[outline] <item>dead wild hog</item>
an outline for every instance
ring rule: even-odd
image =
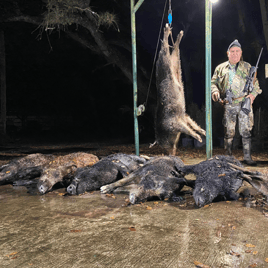
[[[42,195],[51,190],[54,185],[59,182],[63,182],[63,180],[73,174],[76,169],[87,166],[91,166],[99,161],[98,157],[92,154],[81,152],[77,152],[75,153],[71,153],[63,156],[47,155],[41,154],[39,153],[33,154],[10,161],[8,164],[1,167],[0,176],[0,184],[13,183],[14,186],[25,186],[31,184],[37,184],[37,188]],[[39,177],[41,178],[34,180],[30,180]]]
[[[162,147],[166,149],[170,154],[175,155],[177,146],[181,133],[187,134],[202,142],[201,136],[195,132],[198,132],[203,135],[207,133],[191,119],[185,112],[185,105],[184,88],[182,80],[179,45],[183,35],[183,31],[180,32],[174,45],[172,53],[170,53],[170,48],[168,42],[169,35],[171,35],[171,29],[168,24],[165,25],[163,41],[156,65],[156,75],[157,97],[157,106],[155,120],[155,143],[158,143]]]
[[[243,167],[241,163],[233,157],[227,156],[216,156],[211,159],[203,161],[198,164],[185,166],[180,170],[185,174],[192,173],[196,175],[196,179],[194,188],[193,195],[195,202],[198,207],[202,207],[207,204],[211,203],[217,199],[232,200],[236,200],[239,198],[239,194],[235,192],[241,187],[243,180],[241,177],[241,171],[233,169],[229,164],[230,163],[234,164],[239,167]]]
[[[38,191],[42,194],[44,194],[50,191],[53,187],[55,185],[60,182],[64,184],[65,181],[69,180],[69,184],[70,184],[72,177],[73,173],[77,170],[76,166],[72,165],[73,166],[63,166],[47,168],[43,170],[40,178],[37,183],[37,187]]]
[[[158,198],[162,200],[167,198],[171,198],[175,193],[179,192],[182,188],[187,182],[185,178],[180,173],[180,169],[185,165],[180,158],[176,156],[162,156],[160,157],[155,157],[150,160],[142,167],[134,171],[126,177],[111,184],[106,185],[101,187],[101,192],[104,193],[112,192],[120,188],[124,188],[124,190],[128,190],[130,203],[134,204],[143,201],[147,200],[151,198]]]
[[[43,167],[53,160],[56,157],[52,155],[46,155],[38,153],[34,154],[31,154],[24,157],[17,158],[13,160],[11,160],[8,164],[4,165],[0,168],[0,185],[3,184],[7,184],[12,183],[17,180],[24,178],[30,179],[35,177],[40,176]]]
[[[75,152],[73,153],[72,153],[60,156],[56,156],[53,160],[54,161],[50,161],[48,166],[46,167],[49,168],[55,168],[61,166],[69,166],[74,165],[78,168],[87,166],[91,166],[97,162],[99,161],[98,157],[92,154],[87,153],[83,152]]]
[[[103,158],[98,162],[91,167],[80,168],[75,172],[73,181],[67,188],[67,192],[72,195],[85,193],[87,191],[91,191],[100,189],[100,187],[106,184],[111,183],[124,177],[125,177],[136,169],[143,165],[147,160],[145,158],[134,155],[131,155],[120,153],[116,154],[113,154]]]
[[[79,168],[85,167],[89,167],[99,161],[98,157],[92,154],[81,152],[75,152],[77,153],[72,153],[62,156],[57,157],[46,166],[43,169],[39,180],[37,186],[38,189],[41,194],[44,194],[51,190],[54,185],[67,179],[71,179],[75,171]]]

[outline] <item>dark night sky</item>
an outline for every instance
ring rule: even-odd
[[[10,23],[5,32],[7,72],[7,110],[9,115],[25,116],[30,115],[65,115],[73,117],[73,122],[63,129],[75,135],[82,132],[88,137],[124,137],[133,135],[132,96],[132,86],[117,67],[111,65],[107,66],[104,59],[92,53],[67,37],[63,32],[50,35],[43,34],[42,39],[38,41],[36,26],[24,23]],[[185,30],[189,22],[189,26],[181,43],[181,52],[183,73],[188,67],[193,93],[193,99],[188,99],[186,91],[186,102],[192,101],[202,105],[205,99],[205,1],[188,1],[172,1],[173,21],[173,38],[175,39],[180,30]],[[238,39],[242,45],[244,59],[255,66],[257,55],[251,45],[253,38],[250,31],[243,33],[239,25],[236,6],[232,0],[219,0],[219,2],[213,5],[212,33],[212,73],[217,65],[226,60],[226,49],[234,39]],[[138,61],[150,74],[159,33],[162,15],[165,1],[145,0],[136,14]],[[264,52],[260,64],[258,75],[262,89],[267,85],[264,76],[264,65],[267,61],[267,52],[262,28],[261,15],[258,1],[247,1],[247,14],[254,19],[254,33],[259,39],[260,47],[264,46]],[[148,136],[153,138],[153,117],[146,114],[139,119],[141,129],[145,128]],[[121,14],[120,28],[128,27],[130,23],[130,13]],[[259,101],[259,105],[264,105],[267,94],[263,94],[263,100]],[[167,22],[166,15],[163,23]],[[194,12],[193,18],[189,16]],[[154,86],[151,90],[155,90]]]

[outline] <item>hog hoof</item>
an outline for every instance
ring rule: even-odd
[[[131,193],[129,196],[129,200],[131,204],[135,204],[136,200],[136,194],[135,193]]]
[[[171,31],[171,29],[168,23],[166,23],[165,28],[165,33],[166,31],[169,35]]]
[[[198,134],[197,139],[200,143],[202,143],[202,139]]]
[[[205,136],[206,136],[206,131],[202,129],[201,131],[200,129],[200,133]]]
[[[102,186],[100,189],[100,192],[103,193],[107,193],[112,192],[113,188],[109,185],[104,185],[106,186]]]

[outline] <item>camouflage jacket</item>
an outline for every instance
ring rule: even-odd
[[[242,61],[239,62],[236,72],[231,85],[229,79],[229,72],[230,68],[229,61],[227,61],[217,66],[211,80],[211,91],[212,95],[215,91],[219,91],[221,97],[223,100],[226,96],[226,89],[230,88],[230,85],[231,87],[231,91],[233,95],[233,99],[239,98],[244,96],[248,94],[243,92],[246,82],[246,77],[248,76],[251,65],[249,63]],[[253,90],[251,93],[255,98],[258,94],[261,94],[262,90],[260,89],[258,80],[256,79]],[[244,99],[242,99],[233,102],[236,103],[241,101]]]

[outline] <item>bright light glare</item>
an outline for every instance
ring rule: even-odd
[[[218,0],[209,0],[213,3],[219,2],[218,1]]]

